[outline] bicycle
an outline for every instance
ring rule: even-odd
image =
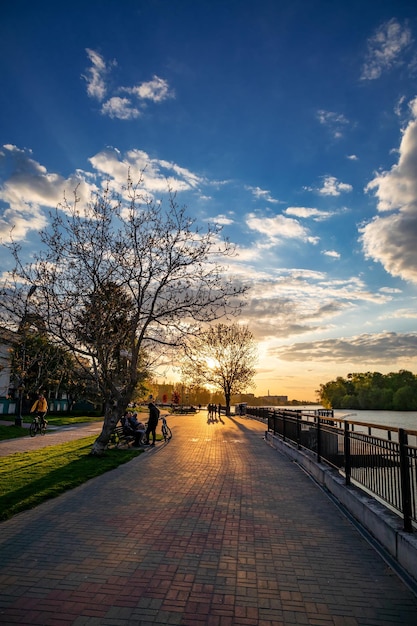
[[[166,416],[162,415],[164,416],[159,417],[162,422],[161,432],[165,442],[169,441],[172,437],[172,432],[168,425],[167,426]]]
[[[32,421],[29,428],[29,433],[31,437],[35,437],[38,432],[41,435],[45,435],[46,431],[47,424],[47,420],[44,419],[43,424],[42,422],[39,415],[35,415],[32,419]]]

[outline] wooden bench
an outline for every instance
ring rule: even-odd
[[[109,444],[110,443],[117,447],[121,444],[129,445],[135,441],[135,435],[131,434],[125,434],[123,430],[123,426],[122,425],[116,426],[111,435]],[[144,441],[145,435],[143,435],[141,442],[142,444]]]

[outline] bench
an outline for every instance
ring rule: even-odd
[[[123,430],[123,426],[121,424],[120,426],[116,426],[111,435],[109,443],[113,444],[116,448],[121,444],[129,445],[131,443],[135,441],[135,435],[131,434],[125,434]],[[140,442],[143,443],[145,435],[144,434]]]

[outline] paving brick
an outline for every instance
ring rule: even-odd
[[[26,626],[212,626],[409,626],[417,624],[417,599],[299,467],[269,447],[263,439],[264,424],[244,418],[223,418],[223,422],[208,423],[205,411],[192,416],[176,416],[169,419],[174,438],[166,445],[162,443],[130,462],[32,510],[0,524],[0,624]],[[69,431],[54,432],[53,442],[69,437]],[[36,439],[27,438],[14,446],[35,446]],[[10,447],[0,443],[0,456],[10,452]]]

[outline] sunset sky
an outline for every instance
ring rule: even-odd
[[[228,271],[251,287],[241,321],[247,322],[260,346],[255,394],[288,395],[290,399],[314,400],[319,384],[351,372],[410,370],[417,374],[417,5],[416,1],[352,0],[110,0],[62,3],[2,0],[0,16],[0,239],[7,242],[11,228],[28,256],[39,247],[38,231],[48,225],[48,213],[79,184],[84,193],[108,180],[124,184],[128,168],[137,172],[146,165],[145,186],[157,198],[170,180],[180,203],[201,223],[217,221],[238,250]],[[4,276],[13,263],[5,248],[0,248],[1,272]]]

